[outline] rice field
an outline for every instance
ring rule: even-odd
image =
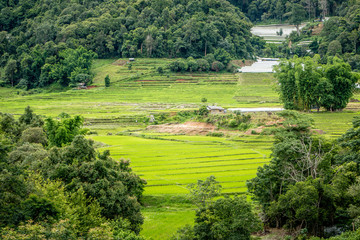
[[[96,60],[93,71],[96,73],[94,83],[97,87],[86,90],[69,90],[64,92],[31,94],[18,90],[0,89],[0,111],[16,114],[22,113],[24,108],[29,105],[39,114],[55,117],[64,111],[70,114],[81,114],[87,119],[111,119],[126,116],[133,118],[136,122],[135,116],[140,116],[161,111],[176,111],[184,109],[194,109],[200,107],[202,98],[207,98],[209,104],[215,104],[225,107],[281,107],[277,94],[272,87],[273,74],[247,74],[217,73],[213,72],[207,73],[170,73],[158,74],[156,70],[157,66],[166,66],[169,61],[162,59],[140,59],[133,63],[132,70],[128,70],[127,65],[114,65],[115,60]],[[109,88],[104,87],[104,78],[108,73],[112,82]]]
[[[114,159],[130,159],[132,170],[146,180],[148,184],[145,189],[142,210],[145,220],[141,234],[151,239],[167,239],[181,226],[194,223],[194,206],[186,199],[187,185],[214,175],[223,187],[223,194],[246,194],[246,180],[255,176],[257,168],[269,162],[273,136],[235,134],[221,137],[176,135],[145,132],[146,124],[142,121],[145,116],[162,112],[176,112],[181,110],[198,109],[202,104],[201,99],[206,98],[209,105],[217,105],[227,108],[256,107],[282,107],[273,86],[274,79],[272,73],[170,73],[158,74],[156,68],[165,66],[172,60],[160,59],[136,59],[130,70],[125,59],[96,60],[93,70],[95,74],[94,83],[97,87],[87,90],[69,90],[62,92],[44,92],[31,94],[14,89],[0,88],[0,112],[7,112],[16,115],[23,113],[25,107],[29,105],[39,115],[55,117],[64,112],[72,115],[79,114],[85,117],[85,125],[95,134],[88,136],[97,142],[101,142],[99,151],[109,149]],[[324,131],[326,136],[337,138],[350,127],[352,118],[358,115],[360,103],[350,103],[351,108],[343,112],[329,113],[308,113],[315,121],[315,127]],[[104,88],[104,78],[108,73],[112,82],[109,88]],[[353,98],[360,99],[360,94],[356,94]]]
[[[145,189],[145,195],[172,194],[188,194],[186,187],[189,183],[194,183],[199,179],[204,179],[209,176],[214,175],[223,187],[223,192],[233,194],[242,193],[246,192],[245,181],[250,178],[255,176],[257,167],[269,162],[271,139],[265,139],[260,136],[247,136],[247,142],[238,143],[224,138],[197,136],[169,136],[166,138],[156,139],[152,139],[130,136],[93,136],[92,139],[110,145],[105,148],[110,150],[112,157],[130,159],[133,171],[146,180],[148,184]]]

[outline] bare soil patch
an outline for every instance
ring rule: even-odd
[[[213,124],[200,122],[185,122],[187,123],[179,124],[171,124],[171,123],[159,125],[152,125],[147,127],[146,130],[164,133],[180,134],[195,135],[205,135],[209,132],[215,130],[216,128]]]

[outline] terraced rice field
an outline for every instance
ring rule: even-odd
[[[236,135],[220,137],[174,135],[144,132],[145,125],[141,119],[145,116],[162,112],[174,112],[186,109],[196,109],[203,104],[200,99],[206,97],[209,105],[216,104],[226,108],[257,107],[282,107],[273,86],[273,75],[269,73],[170,73],[158,74],[155,69],[166,66],[172,60],[156,59],[137,59],[129,70],[125,59],[96,60],[94,67],[95,76],[94,83],[98,87],[88,90],[72,90],[56,93],[42,93],[30,95],[12,89],[0,88],[0,111],[20,115],[29,104],[37,114],[54,117],[65,111],[71,115],[80,114],[86,118],[86,127],[99,134],[88,136],[96,141],[106,144],[98,150],[110,149],[112,158],[118,159],[122,158],[130,159],[132,169],[149,183],[145,189],[142,210],[145,220],[141,234],[152,239],[167,239],[180,227],[194,222],[194,207],[186,198],[187,184],[214,175],[223,187],[223,194],[242,194],[246,192],[245,181],[255,176],[257,167],[266,164],[270,159],[272,137],[257,135]],[[345,111],[340,113],[309,113],[315,121],[315,128],[323,129],[328,137],[337,138],[350,127],[352,118],[358,115],[360,103],[350,103],[351,109],[356,112]],[[104,79],[107,74],[111,77],[111,85],[108,89],[103,86]],[[358,92],[353,98],[360,99]],[[120,132],[124,135],[114,135]]]
[[[145,139],[140,137],[128,136],[93,136],[94,141],[100,141],[111,146],[105,148],[110,150],[112,157],[130,159],[133,170],[143,178],[147,180],[148,184],[145,189],[145,195],[170,194],[184,194],[188,193],[186,186],[191,183],[195,183],[199,179],[204,179],[209,176],[214,175],[223,187],[223,192],[232,194],[239,193],[243,193],[246,191],[245,182],[248,179],[254,177],[258,166],[261,166],[269,161],[271,138],[265,139],[259,136],[246,136],[246,142],[239,143],[222,138],[199,136],[162,136],[161,139]]]
[[[97,87],[87,90],[69,90],[65,92],[32,94],[16,90],[0,89],[0,111],[21,114],[24,108],[29,105],[39,114],[55,117],[64,111],[70,114],[81,114],[87,119],[111,119],[126,116],[136,119],[142,116],[161,111],[177,111],[183,109],[195,109],[200,107],[202,97],[207,98],[209,104],[215,104],[225,107],[281,107],[278,97],[272,86],[273,78],[272,74],[261,74],[241,73],[237,74],[227,73],[170,73],[158,74],[156,70],[157,66],[165,66],[172,60],[156,59],[140,59],[133,63],[132,71],[125,65],[115,65],[116,60],[96,60],[94,68],[96,75],[94,83]],[[108,73],[111,80],[111,86],[107,88],[103,87],[104,79]]]

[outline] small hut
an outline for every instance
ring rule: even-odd
[[[224,108],[217,106],[207,106],[207,108],[211,114],[215,114],[226,113],[226,110]]]

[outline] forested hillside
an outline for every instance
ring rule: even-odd
[[[312,19],[321,17],[323,18],[325,17],[337,15],[346,10],[347,7],[349,7],[349,1],[339,0],[270,0],[228,0],[233,4],[241,9],[250,19],[250,20],[255,22],[262,21],[274,20],[285,21],[290,20],[293,18]]]
[[[89,61],[96,56],[100,58],[119,57],[200,57],[213,52],[217,49],[225,49],[232,57],[250,59],[255,56],[254,43],[257,38],[250,33],[251,23],[240,10],[224,0],[191,1],[187,0],[179,1],[175,0],[151,1],[100,1],[96,0],[88,1],[42,1],[31,0],[27,1],[7,1],[0,3],[0,43],[1,67],[5,67],[5,82],[12,86],[18,85],[23,88],[41,87],[46,86],[54,82],[59,82],[66,87],[70,83],[86,82],[91,80]]]

